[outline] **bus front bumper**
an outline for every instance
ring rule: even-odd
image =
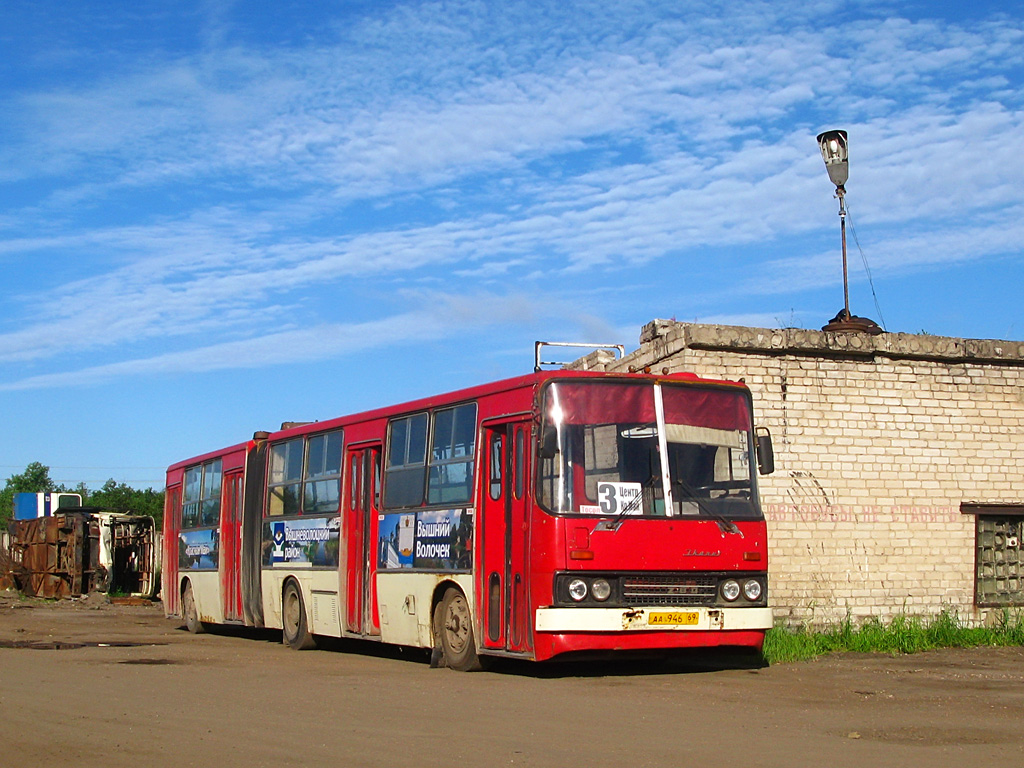
[[[562,608],[538,608],[535,617],[535,631],[540,632],[562,633],[583,632],[690,631],[765,631],[773,626],[772,608],[768,607],[757,608],[747,607],[717,608],[660,606],[656,607]]]

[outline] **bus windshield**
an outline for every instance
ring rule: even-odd
[[[546,510],[555,514],[663,517],[760,518],[754,487],[751,411],[745,391],[649,382],[554,382],[547,387],[542,403],[543,424],[539,449],[538,500]]]

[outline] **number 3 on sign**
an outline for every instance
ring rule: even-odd
[[[638,515],[642,513],[642,487],[640,483],[598,482],[597,487],[597,492],[600,509],[602,514],[611,515]]]

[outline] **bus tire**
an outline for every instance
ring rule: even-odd
[[[204,623],[200,621],[190,581],[186,583],[182,595],[182,614],[185,626],[191,634],[201,634],[206,631],[206,627]]]
[[[434,620],[446,666],[459,671],[477,671],[484,668],[476,651],[471,615],[468,602],[462,592],[454,588],[449,588],[437,608],[438,615]]]
[[[315,647],[315,639],[308,629],[305,609],[300,589],[297,583],[289,580],[284,588],[282,600],[283,641],[291,648],[297,650],[311,649]]]

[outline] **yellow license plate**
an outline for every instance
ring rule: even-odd
[[[699,620],[699,612],[651,612],[648,617],[648,624],[659,626],[688,626],[697,625]]]

